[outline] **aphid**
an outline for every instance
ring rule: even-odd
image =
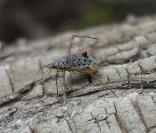
[[[70,71],[74,72],[78,72],[83,74],[87,76],[89,83],[92,83],[92,77],[91,79],[92,75],[94,75],[97,71],[97,67],[96,69],[97,64],[95,60],[90,56],[86,53],[88,52],[84,52],[82,53],[78,53],[65,56],[56,60],[52,63],[47,66],[51,71],[51,69],[55,69],[57,70],[56,77],[57,96],[58,98],[58,85],[57,83],[58,73],[61,72],[63,73],[64,89],[66,88],[65,81],[65,72],[67,71],[72,72]]]

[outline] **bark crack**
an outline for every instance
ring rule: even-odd
[[[118,112],[114,102],[113,103],[115,110],[115,111],[114,115],[119,126],[121,131],[123,132],[121,133],[129,133],[128,129],[123,125],[123,123],[118,114]]]
[[[154,104],[156,105],[156,100],[155,102],[154,96],[151,96],[152,99]]]
[[[71,132],[71,133],[75,133],[74,132],[70,123],[68,119],[65,119],[69,128]]]
[[[14,94],[15,91],[13,83],[12,78],[8,71],[7,71],[5,67],[4,68],[4,69],[6,73],[9,80],[9,81],[11,88],[11,89]]]
[[[149,132],[149,130],[143,116],[140,108],[137,101],[136,101],[135,105],[131,100],[130,98],[130,100],[132,104],[132,106],[133,106],[141,121],[145,128],[145,132]]]

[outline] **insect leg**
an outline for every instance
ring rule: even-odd
[[[90,85],[91,84],[93,83],[92,79],[92,75],[90,74],[86,74],[87,79]]]
[[[58,75],[59,71],[58,70],[55,76],[56,80],[56,84],[57,94],[57,99],[59,97],[58,90],[58,81],[57,83]]]
[[[64,90],[64,95],[66,99],[66,89],[65,76],[65,71],[63,71],[63,78]]]

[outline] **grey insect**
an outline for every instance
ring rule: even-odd
[[[52,68],[57,70],[56,77],[57,96],[57,97],[59,96],[58,91],[58,85],[57,83],[58,73],[61,72],[63,73],[64,89],[66,88],[65,83],[65,72],[67,71],[72,72],[70,71],[79,72],[85,75],[87,78],[90,84],[91,82],[92,84],[92,75],[96,73],[97,71],[96,67],[97,65],[96,60],[92,58],[92,57],[87,54],[87,52],[83,52],[85,53],[81,53],[71,54],[67,56],[65,56],[56,60],[52,63],[46,66],[47,67],[50,69],[50,73]]]
[[[87,52],[85,52],[81,54],[81,53],[74,54],[66,56],[63,57],[59,59],[54,61],[51,65],[52,68],[65,70],[67,71],[78,70],[82,70],[88,67],[89,66],[96,66],[97,64],[95,60],[90,56],[87,55]]]

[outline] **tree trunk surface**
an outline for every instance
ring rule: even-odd
[[[42,39],[31,41],[23,39],[19,39],[16,44],[8,47],[1,47],[2,43],[0,43],[1,50],[0,55],[0,132],[3,133],[82,133],[156,133],[156,60],[156,16],[148,16],[141,18],[133,18],[131,17],[122,23],[100,26],[76,32],[68,32],[44,39]],[[66,75],[67,90],[66,91],[67,99],[57,99],[55,80],[55,76],[56,70],[52,70],[51,74],[45,74],[43,81],[42,76],[45,70],[43,66],[49,64],[59,57],[61,57],[68,54],[70,41],[73,34],[82,35],[95,36],[99,39],[94,48],[95,54],[95,58],[102,63],[92,85],[87,85],[87,81],[79,76],[70,76],[69,72]],[[64,94],[63,83],[61,76],[58,77],[59,94],[60,96]],[[72,84],[68,81],[73,80]]]

